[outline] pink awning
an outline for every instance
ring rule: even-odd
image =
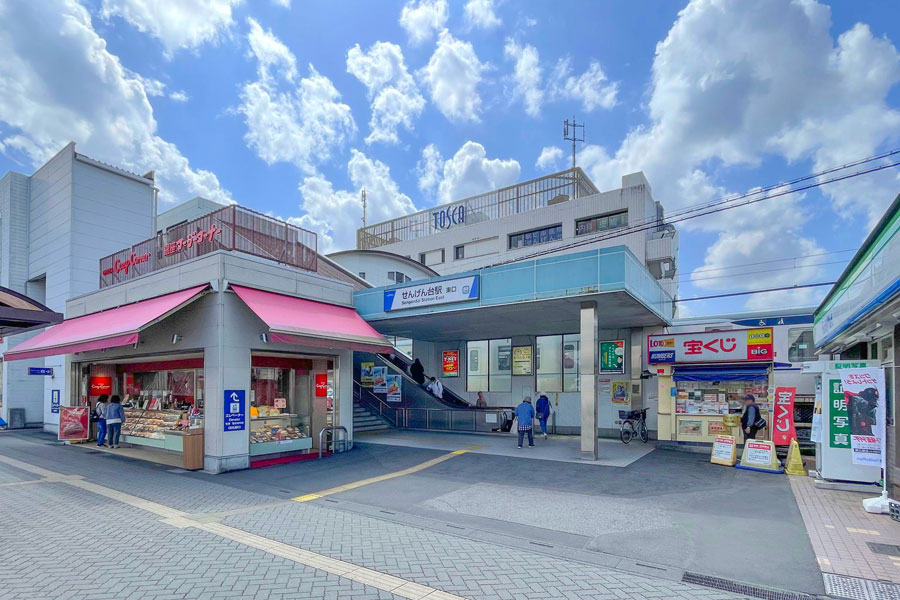
[[[230,286],[241,299],[269,328],[271,341],[337,349],[348,349],[384,353],[392,351],[390,343],[358,315],[354,309],[240,286]]]
[[[130,345],[138,341],[140,331],[175,312],[196,298],[207,286],[203,285],[103,311],[66,320],[49,328],[4,354],[4,360],[20,360]]]

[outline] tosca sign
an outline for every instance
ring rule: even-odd
[[[647,336],[649,363],[653,364],[666,363],[700,363],[721,362],[772,361],[774,357],[772,327],[754,329],[655,335]]]
[[[427,307],[479,299],[480,275],[472,275],[472,276],[388,290],[384,290],[384,311],[388,312],[396,310]]]
[[[461,204],[432,212],[433,226],[435,230],[449,229],[457,225],[465,224],[466,214],[466,206]]]

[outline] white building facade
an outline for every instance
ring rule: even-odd
[[[76,152],[74,143],[70,143],[31,175],[9,172],[0,180],[0,285],[24,294],[60,313],[65,313],[67,299],[98,289],[100,275],[98,266],[100,258],[156,233],[157,191],[152,173],[141,176],[99,162]],[[8,421],[10,408],[25,409],[25,423],[35,425],[43,423],[46,430],[57,431],[59,414],[51,409],[52,390],[66,390],[70,384],[63,355],[2,364],[2,417]],[[6,352],[37,333],[31,332],[2,339],[0,351]],[[51,367],[54,376],[29,375],[29,367]]]

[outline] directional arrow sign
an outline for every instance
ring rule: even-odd
[[[224,390],[224,431],[237,431],[244,430],[246,425],[245,396],[245,390]]]

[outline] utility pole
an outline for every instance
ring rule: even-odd
[[[576,142],[584,142],[584,124],[577,124],[573,115],[572,121],[564,120],[564,139],[572,142],[572,171],[573,189],[572,198],[577,199],[577,193],[576,158]],[[582,131],[582,137],[579,138],[577,132],[580,127]]]
[[[367,223],[366,214],[366,192],[365,188],[362,188],[361,193],[362,215],[362,220],[363,228],[365,228]]]

